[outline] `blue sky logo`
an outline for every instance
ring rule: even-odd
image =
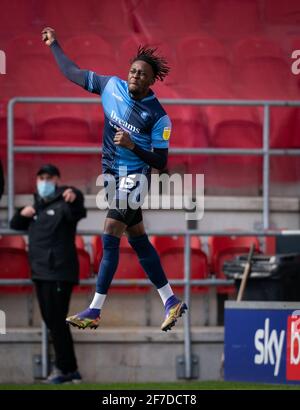
[[[270,330],[270,319],[266,317],[263,329],[258,329],[255,334],[254,339],[255,347],[257,352],[254,357],[254,361],[256,365],[266,365],[271,364],[274,368],[274,376],[278,376],[280,368],[280,364],[283,348],[284,339],[286,331],[282,330],[278,333],[276,329]]]

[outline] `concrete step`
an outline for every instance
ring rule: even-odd
[[[115,293],[113,290],[109,293],[102,311],[101,324],[102,327],[124,326],[157,326],[159,327],[164,318],[164,311],[161,300],[158,295],[155,289],[151,289],[148,293]],[[7,325],[9,327],[39,326],[41,321],[40,310],[34,293],[30,295],[22,294],[1,294],[0,309],[5,312]],[[193,293],[191,299],[189,310],[192,326],[212,326],[217,324],[217,306],[215,290],[211,289],[209,293]],[[84,310],[90,303],[93,296],[92,292],[87,291],[83,293],[73,293],[69,311],[72,314]],[[183,298],[182,294],[178,297]],[[178,325],[181,326],[181,320]]]
[[[182,328],[176,327],[170,332],[165,333],[156,327],[132,327],[99,328],[95,331],[91,330],[72,330],[79,367],[85,382],[126,382],[177,381],[176,362],[179,357],[184,359],[184,333]],[[0,383],[34,383],[34,355],[41,355],[41,328],[33,328],[7,328],[7,335],[0,335],[0,361],[1,365],[0,378]],[[196,367],[197,378],[201,380],[214,380],[220,378],[220,362],[223,349],[224,331],[223,327],[192,327],[192,352],[198,360]],[[49,347],[53,355],[52,346]]]

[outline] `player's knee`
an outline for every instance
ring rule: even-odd
[[[133,226],[127,227],[126,232],[127,235],[129,240],[133,238],[142,236],[146,235],[145,232],[144,226],[143,222],[141,222]]]
[[[117,220],[109,218],[107,218],[105,222],[104,233],[110,235],[115,236],[119,238],[121,237],[126,227],[127,226],[123,223]]]

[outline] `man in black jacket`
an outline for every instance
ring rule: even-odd
[[[37,174],[37,192],[34,196],[34,204],[26,206],[17,211],[10,223],[11,229],[22,230],[28,230],[29,240],[29,256],[33,280],[35,284],[42,317],[50,331],[52,337],[56,359],[56,370],[47,378],[50,382],[56,384],[73,381],[80,381],[81,377],[78,371],[71,333],[65,321],[67,315],[73,286],[78,283],[79,267],[75,244],[76,227],[79,220],[86,216],[86,212],[83,195],[80,191],[72,187],[58,186],[60,175],[58,168],[50,163],[40,168]]]

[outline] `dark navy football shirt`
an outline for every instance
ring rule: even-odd
[[[145,150],[150,151],[154,148],[159,148],[164,149],[168,148],[171,131],[171,123],[170,119],[156,97],[151,89],[149,93],[143,100],[136,100],[130,97],[127,82],[115,76],[102,76],[87,70],[85,88],[89,91],[101,95],[105,119],[103,141],[103,152],[102,156],[103,172],[108,171],[119,174],[121,169],[126,166],[128,172],[140,171],[150,167],[134,153],[130,150],[120,146],[116,146],[113,141],[117,128],[121,128],[130,134],[130,138],[138,145]]]

